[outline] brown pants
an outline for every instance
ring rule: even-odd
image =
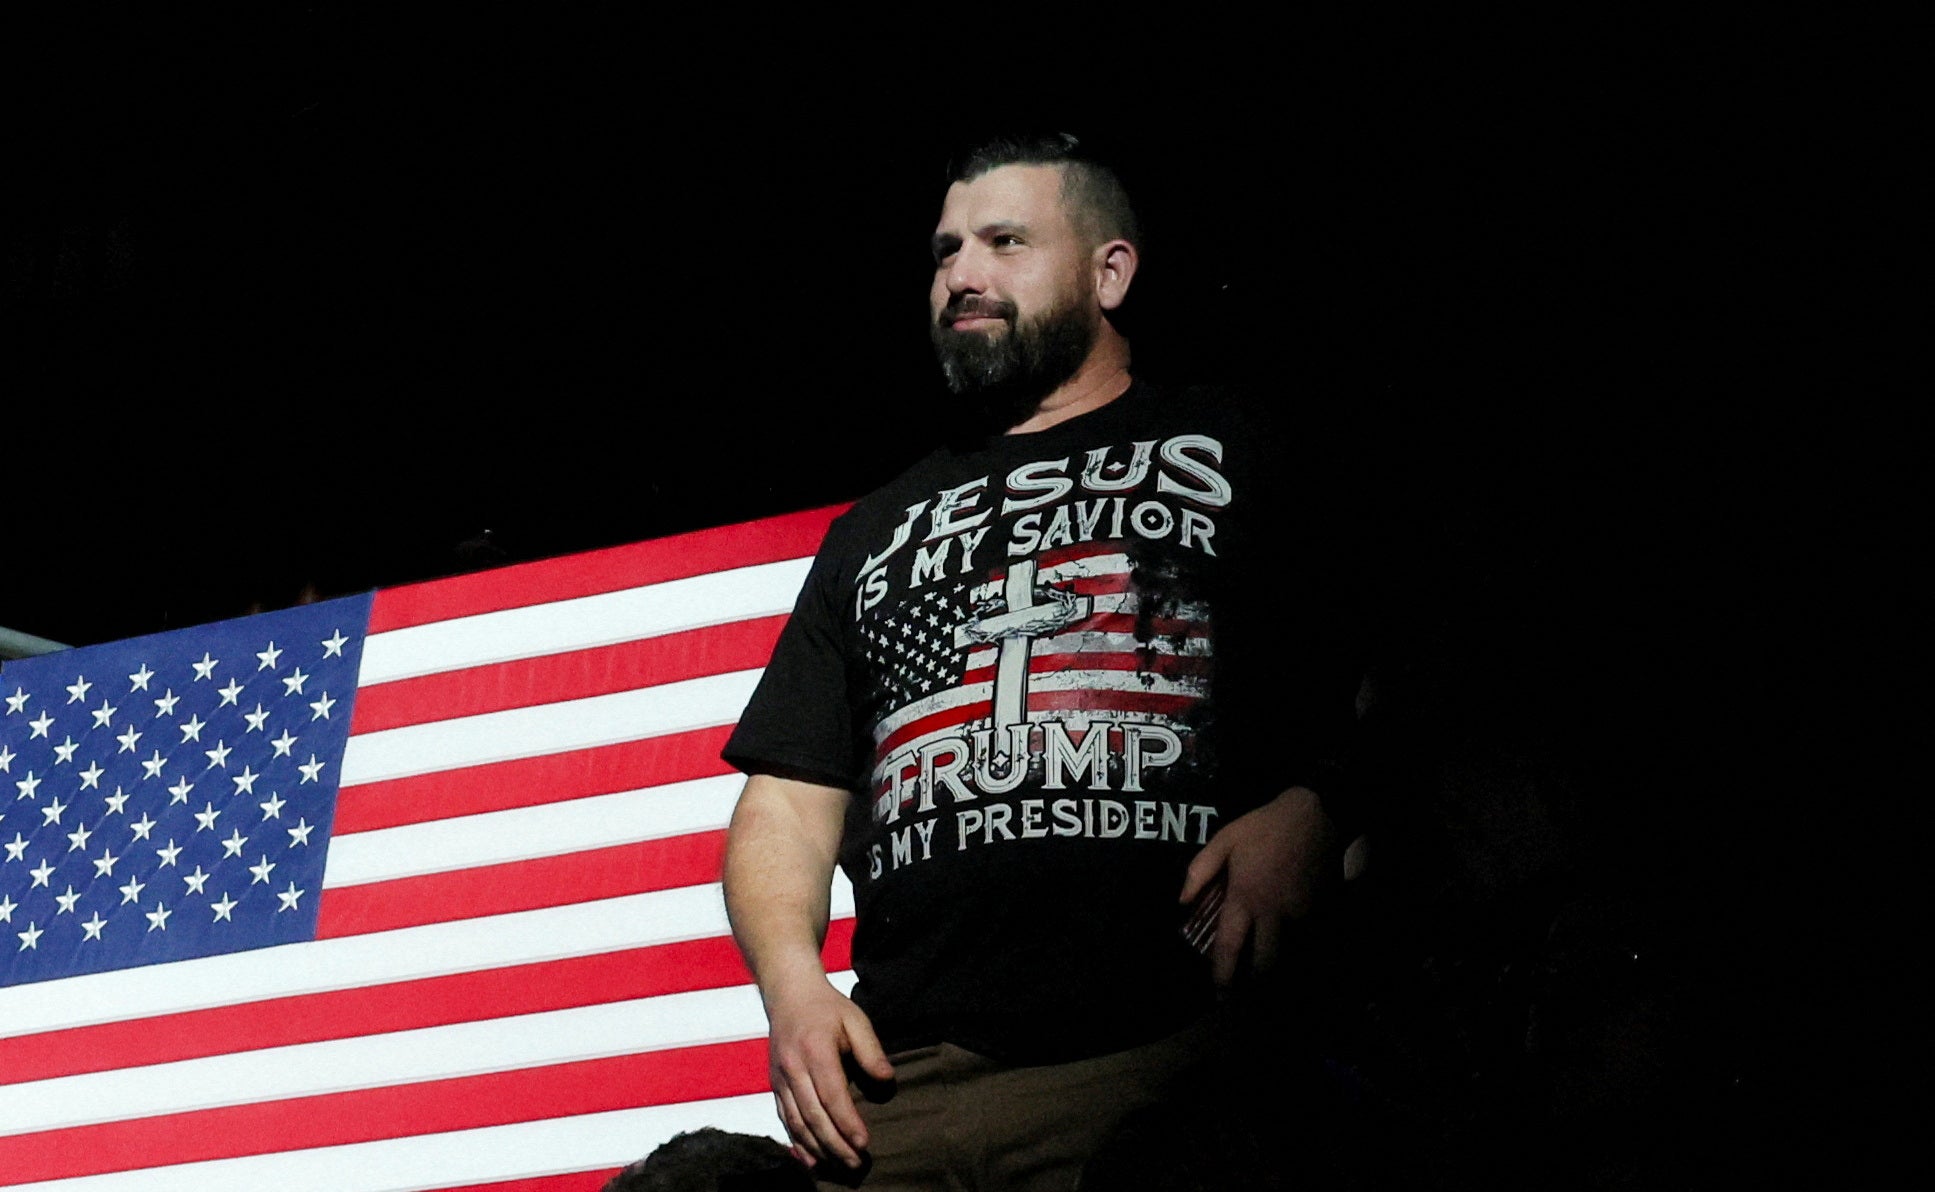
[[[896,1071],[896,1091],[884,1101],[869,1101],[857,1086],[851,1090],[869,1131],[871,1164],[858,1183],[821,1179],[822,1192],[857,1186],[869,1192],[1073,1192],[1084,1165],[1125,1115],[1168,1099],[1197,1061],[1205,1058],[1216,1027],[1207,1021],[1168,1038],[1122,1052],[1064,1064],[1015,1068],[947,1043],[891,1055]]]

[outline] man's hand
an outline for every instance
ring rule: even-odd
[[[1226,890],[1209,952],[1215,983],[1226,987],[1236,976],[1239,959],[1246,941],[1252,942],[1252,964],[1259,972],[1273,964],[1284,920],[1305,915],[1324,872],[1336,865],[1337,832],[1313,790],[1292,786],[1269,803],[1234,820],[1217,832],[1190,864],[1179,901],[1190,904],[1221,874],[1226,877]]]
[[[822,978],[805,978],[765,999],[771,1030],[769,1045],[770,1078],[782,1121],[799,1151],[812,1161],[835,1161],[857,1169],[868,1141],[865,1127],[850,1096],[843,1056],[850,1055],[865,1074],[884,1083],[895,1075],[864,1011]]]

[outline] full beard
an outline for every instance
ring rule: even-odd
[[[1093,313],[1076,303],[1059,304],[1032,320],[1017,320],[1012,304],[969,300],[949,307],[929,329],[948,389],[962,398],[973,425],[961,428],[970,433],[1001,433],[1028,419],[1043,399],[1075,375],[1091,351],[1098,331]],[[956,332],[942,322],[971,307],[1004,317],[1009,325],[1005,333]]]

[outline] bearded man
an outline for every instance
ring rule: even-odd
[[[1350,830],[1335,761],[1353,719],[1354,661],[1341,655],[1321,568],[1298,568],[1316,537],[1284,492],[1305,459],[1239,402],[1205,391],[1161,392],[1131,376],[1129,343],[1114,324],[1139,267],[1137,220],[1118,178],[1065,135],[998,141],[966,157],[947,192],[932,242],[931,334],[945,378],[973,426],[835,521],[725,757],[750,775],[730,826],[725,878],[728,912],[769,1014],[773,1094],[797,1150],[827,1181],[872,1188],[1073,1189],[1088,1158],[1126,1114],[1163,1104],[1214,1041],[1219,988],[1272,961],[1282,934],[1337,863]],[[836,863],[855,890],[852,996],[830,982],[820,960]]]

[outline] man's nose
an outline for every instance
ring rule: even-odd
[[[952,258],[945,273],[945,280],[950,295],[984,292],[987,282],[984,258],[969,245],[964,245]]]

